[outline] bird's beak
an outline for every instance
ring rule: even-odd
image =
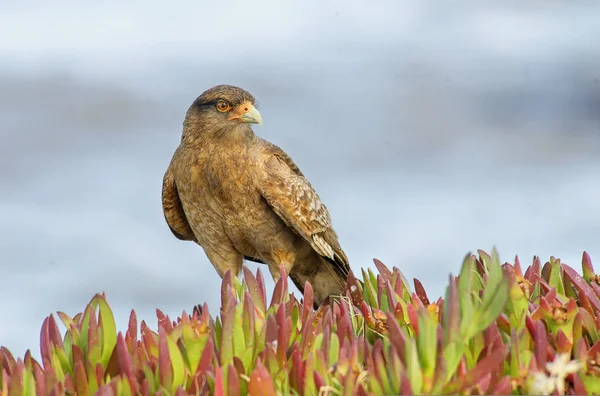
[[[262,118],[260,114],[254,105],[248,104],[243,104],[235,110],[233,115],[229,117],[229,120],[237,119],[241,122],[248,123],[253,123],[262,125]]]

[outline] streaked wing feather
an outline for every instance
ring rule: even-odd
[[[165,219],[170,229],[177,239],[195,241],[195,236],[188,222],[179,197],[174,177],[169,166],[163,178],[162,193],[162,207]]]
[[[306,178],[302,174],[289,157],[279,148],[280,152],[270,153],[266,160],[266,170],[267,174],[261,186],[261,193],[278,216],[300,236],[306,240],[317,253],[325,258],[340,270],[342,274],[347,275],[350,269],[347,258],[340,245],[335,232],[332,227],[330,214],[318,195]]]

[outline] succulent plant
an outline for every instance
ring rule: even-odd
[[[269,301],[260,269],[254,274],[245,267],[242,280],[227,273],[222,282],[220,311],[212,316],[206,304],[173,320],[157,309],[158,329],[154,331],[143,321],[139,324],[133,310],[125,333],[117,331],[114,318],[104,293],[94,296],[83,312],[71,317],[61,311],[56,314],[66,329],[63,336],[53,314],[43,321],[40,340],[41,363],[33,358],[29,350],[18,360],[5,348],[0,349],[0,395],[93,395],[155,395],[217,394],[222,395],[336,394],[600,394],[600,276],[596,275],[587,252],[583,256],[583,276],[553,256],[543,267],[537,256],[523,274],[518,257],[513,264],[500,264],[497,253],[480,252],[467,255],[458,276],[451,276],[444,297],[431,302],[421,282],[414,280],[414,290],[400,271],[375,260],[377,271],[363,270],[361,280],[350,274],[345,294],[313,310],[313,291],[308,283],[300,300],[288,292],[287,277],[283,268]]]

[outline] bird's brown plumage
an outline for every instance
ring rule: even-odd
[[[254,107],[255,99],[251,94],[237,87],[222,85],[209,89],[196,99],[188,110],[184,122],[181,143],[175,152],[163,179],[162,202],[165,218],[173,234],[179,239],[194,241],[200,245],[221,277],[230,269],[235,275],[240,272],[244,258],[267,264],[274,278],[279,277],[279,266],[283,265],[298,288],[303,291],[305,281],[310,282],[315,292],[315,300],[318,304],[330,295],[342,294],[350,267],[333,228],[329,212],[311,185],[291,158],[279,147],[256,136],[249,123],[261,122],[260,115]]]

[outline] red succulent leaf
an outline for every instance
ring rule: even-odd
[[[161,385],[166,388],[170,389],[173,380],[172,365],[169,352],[166,330],[162,327],[159,327],[159,341],[158,345],[159,351],[159,380]]]
[[[317,370],[316,370],[314,371],[313,372],[313,381],[314,379],[316,389],[319,390],[326,385],[326,382]]]
[[[358,280],[356,278],[352,271],[350,271],[348,276],[347,281],[348,288],[353,305],[357,307],[361,307],[363,302],[364,302]]]
[[[209,338],[205,345],[197,368],[196,373],[204,375],[207,371],[210,364],[213,359],[214,355],[214,346],[212,338]]]
[[[34,373],[36,380],[36,394],[39,395],[45,395],[47,394],[46,389],[46,382],[47,382],[44,371],[43,370],[39,364],[35,364],[37,365],[34,365]]]
[[[2,358],[1,363],[2,361],[2,365],[0,368],[3,368],[9,374],[11,373],[13,369],[16,365],[17,361],[8,349],[4,347],[0,347],[0,355]]]
[[[414,278],[413,278],[415,289],[415,293],[425,306],[429,306],[430,304],[427,294],[422,284],[418,279]]]
[[[374,344],[372,350],[371,359],[370,359],[372,363],[371,367],[370,372],[374,374],[378,381],[383,387],[386,382],[386,378],[381,378],[384,374],[387,378],[387,372],[386,365],[384,357],[383,348],[383,344],[381,339],[377,339]]]
[[[301,339],[302,345],[301,345],[303,356],[309,351],[309,348],[313,341],[315,334],[314,327],[310,325],[303,325],[302,330],[302,337]],[[314,313],[310,312],[308,316],[304,323],[309,324],[314,323]]]
[[[504,376],[493,388],[491,392],[489,392],[489,394],[498,395],[511,395],[512,393],[512,387],[511,380],[510,376]]]
[[[425,308],[425,306],[422,301],[417,295],[414,291],[411,297],[412,304],[415,309],[424,308]]]
[[[97,390],[96,396],[113,396],[117,393],[115,389],[114,391],[115,382],[112,383],[104,385]]]
[[[400,385],[400,394],[403,395],[412,395],[414,394],[409,380],[406,374],[406,370],[403,370]]]
[[[141,385],[141,394],[144,396],[150,396],[150,386],[149,381],[145,378],[144,378]],[[190,386],[190,390],[191,392],[193,391],[192,389],[194,384],[193,383],[191,388]]]
[[[48,329],[51,342],[57,347],[59,348],[63,348],[62,336],[61,335],[58,327],[53,315],[51,315],[47,318],[49,319],[48,325]]]
[[[514,265],[513,267],[516,274],[522,277],[523,277],[522,269],[520,263],[520,259],[519,261],[518,255],[516,255],[514,261]]]
[[[121,331],[117,336],[117,340],[116,347],[118,356],[118,360],[121,373],[133,380],[134,376],[132,363],[131,356],[128,349],[124,338]]]
[[[53,368],[50,362],[49,363],[48,367],[44,367],[44,371],[45,387],[48,391],[52,391],[52,389],[59,385],[58,379],[54,367]]]
[[[407,314],[409,318],[410,323],[415,332],[415,333],[418,337],[419,332],[418,317],[417,312],[413,306],[412,304],[407,304]]]
[[[588,357],[589,357],[594,360],[599,361],[600,361],[600,340],[598,340],[587,352]]]
[[[552,308],[549,302],[546,298],[547,297],[541,297],[539,305],[536,309],[532,314],[531,316],[533,320],[547,319],[548,320],[552,318]]]
[[[243,266],[244,278],[247,285],[248,290],[250,294],[254,300],[255,305],[259,305],[263,312],[266,311],[266,298],[262,293],[257,280],[247,266]]]
[[[580,293],[578,297],[579,304],[581,308],[583,308],[587,311],[590,316],[595,314],[594,313],[594,309],[591,304],[585,293]]]
[[[104,373],[108,374],[112,379],[121,373],[121,372],[118,354],[118,349],[116,346],[113,350],[107,365],[106,370],[104,370],[101,363],[97,363],[96,370],[96,376],[99,380],[103,378]],[[75,347],[73,351],[75,357]]]
[[[590,285],[591,289],[595,292],[597,297],[600,297],[600,285],[599,285],[593,281]]]
[[[228,395],[233,396],[239,396],[240,394],[240,388],[239,377],[238,373],[236,369],[233,365],[229,364],[227,372],[228,380]]]
[[[75,393],[76,390],[74,385],[73,380],[71,376],[71,373],[66,373],[65,376],[63,383],[65,389],[69,391],[68,393]]]
[[[368,396],[369,394],[366,390],[362,383],[358,383],[360,384],[357,384],[357,387],[355,391],[355,395],[358,396]],[[408,393],[404,393],[402,394],[406,394]]]
[[[73,344],[71,348],[72,352],[72,359],[73,365],[76,365],[77,363],[81,363],[85,366],[86,360],[85,358],[84,360],[83,352],[80,347],[75,344]]]
[[[585,395],[589,394],[585,387],[584,383],[581,379],[580,374],[574,374],[573,376],[572,374],[573,390],[572,388],[573,392],[572,394],[577,395]]]
[[[548,303],[553,304],[557,298],[557,293],[556,288],[552,287],[549,286],[546,282],[542,280],[544,283],[544,284],[548,285],[548,290],[546,296],[545,294],[545,299],[546,299]]]
[[[365,320],[365,321],[370,328],[374,328],[375,326],[375,321],[372,314],[371,313],[369,308],[365,301],[362,301],[361,308],[362,313]]]
[[[373,257],[373,261],[375,265],[382,277],[386,280],[390,282],[392,282],[393,278],[393,273],[388,268],[388,267],[379,260]]]
[[[582,266],[583,278],[588,282],[590,282],[594,277],[595,279],[595,273],[590,256],[589,255],[586,251],[584,251],[582,257]]]
[[[301,353],[300,349],[296,346],[299,346],[295,343],[290,356],[291,364],[290,368],[291,370],[289,375],[290,381],[290,386],[299,394],[304,394],[303,380],[305,372],[305,365]]]
[[[583,338],[579,338],[576,342],[573,355],[575,359],[579,360],[580,361],[586,361],[588,357],[588,350],[590,350],[586,340]]]
[[[406,355],[405,338],[404,334],[401,329],[398,323],[392,315],[388,311],[387,315],[388,333],[389,340],[394,347],[395,347],[396,351],[403,361],[404,361]]]
[[[106,373],[101,363],[97,363],[95,367],[95,370],[92,363],[88,361],[87,364],[87,368],[90,372],[94,371],[96,379],[96,384],[99,388],[104,382],[105,378],[105,373]],[[112,355],[111,356],[111,360],[115,357],[117,353],[115,348]]]
[[[277,354],[281,367],[285,368],[287,365],[287,358],[286,354],[291,334],[291,317],[287,317],[286,314],[285,305],[281,304],[277,312],[277,320],[278,324],[277,341],[278,341],[277,348]]]
[[[598,297],[586,281],[573,269],[566,264],[562,264],[563,268],[565,274],[569,280],[580,294],[585,294],[588,299],[593,307],[595,308],[596,312],[600,312],[600,300]]]
[[[555,341],[557,352],[562,353],[568,353],[570,354],[573,344],[572,343],[562,329],[559,329],[556,336]]]
[[[328,316],[326,317],[325,317],[323,329],[322,334],[322,336],[323,334],[321,347],[317,352],[329,351],[330,350],[331,338],[331,321],[329,316]],[[327,359],[324,359],[323,362],[328,362],[328,356],[327,355]]]
[[[250,380],[248,388],[250,394],[254,396],[255,395],[268,396],[276,396],[276,392],[273,380],[270,374],[264,366],[259,358],[256,364],[256,368],[252,372],[250,376]]]
[[[158,321],[158,326],[164,328],[169,334],[172,330],[172,325],[170,320],[160,309],[156,309],[156,314]]]
[[[266,330],[266,342],[272,342],[276,340],[277,338],[278,328],[276,320],[274,316],[269,316],[266,325],[267,325]]]
[[[487,374],[481,379],[476,383],[476,386],[480,392],[480,394],[487,394],[488,389],[490,386],[492,378],[492,374],[491,372]]]
[[[486,356],[494,350],[503,346],[502,336],[501,335],[496,324],[492,323],[485,331],[485,338],[486,342],[485,342],[487,346],[483,349],[481,356],[480,354],[480,359]]]
[[[539,319],[535,324],[535,335],[533,336],[534,340],[535,348],[535,354],[536,362],[539,367],[545,367],[547,361],[547,357],[548,343],[546,329],[543,322]]]
[[[506,314],[505,313],[501,313],[498,317],[496,321],[496,324],[500,330],[502,330],[504,333],[509,334],[510,332],[510,320]]]
[[[242,314],[243,316],[243,326],[244,330],[248,332],[251,335],[255,333],[255,323],[257,314],[256,309],[260,309],[255,306],[252,298],[249,292],[245,292],[244,300],[243,305],[244,303],[244,309]]]
[[[516,268],[511,265],[507,263],[506,263],[502,265],[501,266],[504,272],[508,275],[510,282],[511,285],[515,282],[518,275],[515,269]]]
[[[101,352],[101,347],[99,339],[98,320],[93,310],[92,313],[89,317],[89,322],[87,344],[87,353],[88,357],[96,356],[100,356]]]
[[[404,324],[406,323],[404,315],[404,311],[400,302],[399,301],[396,305],[394,312],[394,317],[395,315],[396,320]]]
[[[486,252],[483,250],[479,249],[477,250],[479,257],[475,259],[480,262],[483,266],[487,268],[487,267],[492,260],[492,257]],[[483,271],[486,273],[487,273],[487,271]]]
[[[73,322],[80,325],[82,322],[83,317],[83,313],[78,313],[72,318]]]
[[[233,288],[233,279],[232,281],[233,276],[231,272],[231,270],[227,270],[224,275],[222,279],[221,288],[221,306],[223,307],[227,305],[228,298],[228,294],[227,292],[228,288],[231,289]]]
[[[533,264],[526,270],[525,274],[525,278],[529,280],[532,284],[534,284],[540,274],[540,270],[541,264],[540,260],[538,256],[534,256]]]
[[[128,323],[128,329],[126,333],[126,339],[128,346],[132,351],[134,349],[133,348],[136,343],[138,335],[137,332],[137,316],[134,310],[132,308],[130,315]]]
[[[218,367],[216,369],[216,378],[215,382],[214,395],[217,396],[226,396],[223,380],[222,368]]]
[[[542,279],[546,281],[547,282],[549,281],[551,272],[552,270],[552,265],[550,262],[551,260],[552,262],[554,258],[551,255],[550,261],[546,262],[542,268],[541,275]]]
[[[10,395],[18,395],[22,394],[23,382],[23,375],[24,365],[21,359],[18,359],[10,374],[10,377],[3,381],[3,383],[7,383],[8,393]]]
[[[43,321],[40,336],[40,351],[44,368],[46,369],[51,366],[51,341],[49,331],[49,316]]]
[[[257,285],[261,294],[261,298],[265,303],[265,308],[266,306],[266,290],[264,278],[260,269],[261,268],[257,268],[256,277],[257,281]]]
[[[478,362],[474,368],[466,372],[465,373],[449,383],[445,388],[444,393],[458,393],[472,386],[483,378],[487,374],[498,369],[498,367],[504,364],[504,360],[508,352],[508,347],[504,345],[502,347],[498,348],[483,359]]]
[[[276,281],[271,301],[270,308],[278,304],[283,303],[285,298],[285,294],[287,291],[287,275],[285,275],[285,267],[282,265],[280,268],[280,278]]]
[[[398,303],[398,299],[396,297],[396,293],[393,288],[390,282],[391,281],[386,280],[385,283],[385,288],[387,293],[389,307],[391,308],[395,307]]]
[[[486,270],[485,266],[481,260],[477,258],[475,258],[475,260],[476,268],[478,272],[482,277],[486,275]]]
[[[85,369],[82,361],[78,361],[74,366],[75,387],[77,395],[86,396],[84,395],[89,395],[88,385],[88,381]]]
[[[232,364],[236,371],[236,375],[243,374],[245,374],[245,370],[244,365],[242,361],[238,356],[234,356],[233,358],[233,362]]]
[[[350,321],[350,317],[348,307],[344,300],[340,300],[340,306],[341,314],[337,324],[337,334],[341,342],[344,338],[351,339],[353,335],[352,329],[352,325]]]

